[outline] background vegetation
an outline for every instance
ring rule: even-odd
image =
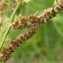
[[[60,12],[60,13],[55,16],[57,17],[53,17],[55,18],[49,20],[47,24],[42,24],[40,28],[33,37],[22,44],[21,47],[20,47],[16,50],[17,51],[13,53],[11,58],[10,59],[9,61],[8,59],[8,63],[63,63],[63,11]],[[22,6],[20,6],[20,8],[18,10],[17,15],[21,10],[22,15],[26,16],[32,13],[33,14],[38,11],[38,12],[40,15],[43,10],[53,6],[54,0],[31,0],[30,2]],[[13,30],[12,28],[9,34],[10,38],[14,39],[18,34],[28,31],[29,28],[24,28],[26,29],[18,30]]]

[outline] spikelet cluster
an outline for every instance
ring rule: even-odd
[[[12,25],[13,29],[19,29],[31,26],[33,25],[34,27],[35,23],[47,23],[48,20],[53,17],[59,12],[63,9],[63,0],[61,0],[59,1],[52,7],[48,9],[44,10],[45,11],[40,14],[42,15],[38,15],[38,13],[36,13],[33,15],[31,15],[27,17],[23,17],[19,18],[21,20],[19,21],[15,21]]]
[[[2,26],[2,20],[3,12],[6,6],[6,3],[4,2],[0,2],[0,26]]]
[[[38,16],[36,12],[36,14],[28,16],[29,17],[20,16],[16,17],[19,19],[12,24],[13,29],[17,29],[18,28],[19,29],[27,27],[25,26],[29,27],[33,25],[39,21],[39,17],[38,19],[37,15]],[[32,23],[33,23],[33,24],[32,25]]]
[[[30,30],[26,33],[25,33],[22,35],[18,36],[15,40],[11,40],[10,43],[10,45],[6,47],[3,48],[1,52],[1,56],[2,55],[0,58],[0,62],[6,62],[9,58],[11,53],[15,51],[17,48],[18,47],[25,41],[28,39],[29,39],[36,33],[36,29],[37,31],[39,27],[37,26],[36,26]]]
[[[0,10],[3,11],[6,5],[6,3],[4,2],[0,2]]]

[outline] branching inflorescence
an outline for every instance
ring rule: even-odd
[[[29,27],[33,26],[33,28],[29,31],[21,35],[20,35],[13,40],[11,40],[9,45],[5,47],[2,48],[1,53],[0,62],[6,62],[9,58],[11,53],[15,51],[17,48],[17,47],[21,46],[19,45],[21,44],[25,41],[29,39],[35,34],[39,27],[40,26],[37,26],[41,24],[39,23],[47,23],[47,21],[51,18],[52,18],[59,12],[63,9],[63,0],[58,0],[60,1],[56,2],[56,4],[52,7],[48,9],[47,9],[40,15],[39,16],[36,12],[34,15],[27,16],[29,17],[23,17],[25,16],[21,17],[23,16],[18,16],[18,19],[20,20],[16,20],[14,23],[13,22],[11,26],[15,29],[19,29],[27,27]],[[37,25],[37,24],[38,24],[38,25]]]

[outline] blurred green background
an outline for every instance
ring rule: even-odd
[[[13,56],[9,59],[11,60],[8,60],[8,63],[63,63],[63,11],[62,11],[56,15],[57,16],[49,20],[47,24],[44,24],[40,25],[40,28],[33,37],[22,44],[21,45],[12,55]],[[41,12],[50,7],[52,7],[55,0],[31,0],[30,2],[22,6],[20,6],[17,12],[19,14],[21,11],[22,15],[27,16],[27,15],[36,13],[38,11],[39,14],[41,14]],[[29,30],[29,28],[24,28],[26,29],[18,30],[13,30],[12,28],[9,34],[9,36],[13,39],[18,35],[21,33],[23,33]]]

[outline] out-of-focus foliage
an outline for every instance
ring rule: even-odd
[[[12,62],[15,63],[51,63],[58,62],[56,63],[61,62],[63,63],[63,11],[60,12],[60,13],[55,16],[57,17],[53,17],[55,18],[49,20],[47,24],[42,24],[40,27],[40,28],[32,38],[28,40],[24,43],[22,44],[20,48],[17,49],[16,52],[15,51],[12,55],[12,59],[9,60],[12,61],[9,63],[13,63]],[[20,6],[20,8],[18,10],[19,12],[16,13],[19,14],[20,11],[21,13],[22,15],[26,16],[30,14],[33,14],[38,11],[38,12],[40,15],[43,10],[53,6],[54,0],[31,0],[29,3],[22,6]],[[19,34],[22,32],[22,33],[28,31],[28,29],[19,30],[18,32],[18,30],[14,31],[15,30],[11,29],[11,33],[10,31],[9,36],[13,39]],[[11,60],[14,59],[13,61]]]

